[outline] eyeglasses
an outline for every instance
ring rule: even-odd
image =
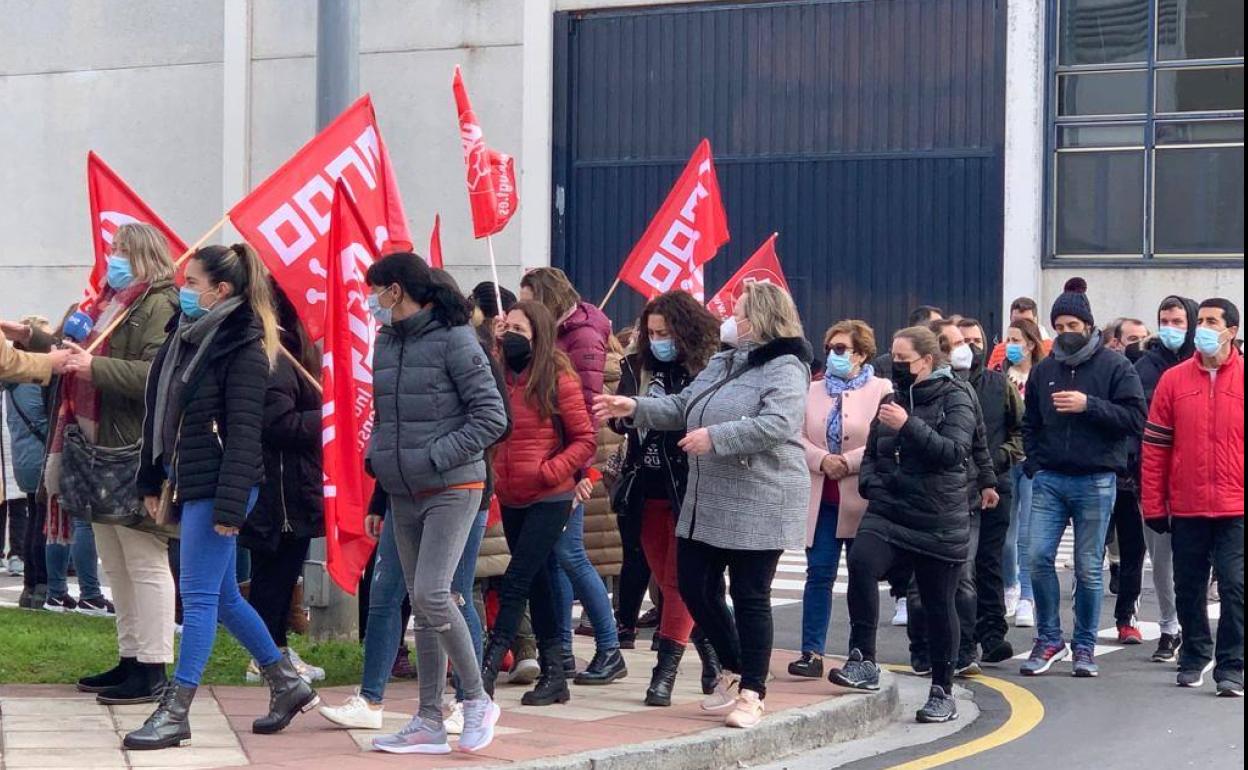
[[[836,344],[827,347],[825,352],[832,352],[839,356],[843,356],[850,352],[854,352],[852,346],[844,344]]]

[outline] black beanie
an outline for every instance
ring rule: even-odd
[[[484,316],[491,319],[499,314],[494,284],[488,281],[484,281],[475,286],[472,292],[472,298],[475,305],[480,308]],[[516,295],[503,286],[500,290],[503,304],[502,312],[506,314],[516,303]]]
[[[1057,298],[1052,307],[1050,320],[1052,325],[1056,326],[1056,319],[1060,316],[1072,316],[1081,320],[1090,327],[1095,325],[1090,303],[1087,297],[1087,283],[1083,278],[1079,277],[1070,278],[1065,284],[1063,293]]]

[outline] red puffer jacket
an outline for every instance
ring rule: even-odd
[[[592,410],[593,397],[603,392],[607,350],[607,340],[611,332],[611,322],[597,307],[582,301],[560,325],[556,344],[570,359],[580,379],[586,410]]]
[[[508,375],[507,389],[513,420],[512,432],[504,442],[498,445],[494,460],[496,491],[502,506],[521,507],[557,494],[570,493],[575,487],[578,471],[589,463],[596,451],[596,438],[582,395],[580,379],[572,373],[565,373],[558,380],[558,411],[563,430],[562,445],[553,419],[542,418],[537,408],[528,402],[524,393],[527,377],[514,378]]]
[[[1201,365],[1199,354],[1167,371],[1161,378],[1155,393],[1142,444],[1142,505],[1145,518],[1178,517],[1235,517],[1244,515],[1244,455],[1245,445],[1244,360],[1233,347],[1231,355],[1219,369],[1215,380]]]

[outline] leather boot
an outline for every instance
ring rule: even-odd
[[[254,734],[270,734],[278,732],[285,728],[298,713],[308,711],[316,707],[320,700],[316,691],[300,677],[288,655],[284,653],[278,661],[261,669],[262,676],[270,688],[270,702],[268,714],[255,720],[252,727]]]
[[[292,599],[288,619],[288,630],[300,635],[307,635],[309,630],[309,621],[307,613],[304,607],[304,590],[302,577],[296,583],[292,591]]]
[[[496,681],[501,669],[503,660],[510,646],[494,634],[490,634],[483,655],[481,670],[483,689],[493,699]]]
[[[102,673],[81,678],[77,683],[77,691],[87,693],[99,693],[123,683],[128,677],[131,669],[138,666],[138,658],[130,657],[122,657],[116,666],[109,670]]]
[[[104,690],[95,697],[98,703],[106,705],[120,705],[159,702],[168,682],[164,663],[146,663],[136,662],[130,669],[127,678],[119,685]]]
[[[683,656],[685,647],[677,642],[662,637],[656,665],[652,671],[652,677],[643,703],[648,706],[665,707],[671,705],[672,690],[679,670],[679,664]]]
[[[574,681],[575,685],[607,685],[628,675],[626,663],[619,648],[598,651],[587,668],[575,676]]]
[[[191,733],[188,716],[190,707],[197,688],[184,686],[175,682],[165,688],[157,708],[140,728],[126,735],[123,741],[124,748],[131,750],[158,750],[182,745],[190,741]]]
[[[702,666],[701,679],[700,683],[703,694],[708,695],[713,693],[718,682],[721,670],[721,666],[714,648],[705,636],[696,629],[691,639],[701,660]]]
[[[562,651],[560,641],[544,641],[540,645],[542,673],[534,689],[522,695],[522,704],[528,706],[545,706],[557,703],[565,703],[570,699],[570,695],[562,662]]]

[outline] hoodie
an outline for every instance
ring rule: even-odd
[[[1151,404],[1155,390],[1163,373],[1176,365],[1191,358],[1195,352],[1194,340],[1198,319],[1198,305],[1194,300],[1173,294],[1162,301],[1161,306],[1174,299],[1179,300],[1185,308],[1188,322],[1187,333],[1183,346],[1176,352],[1165,347],[1158,338],[1150,340],[1143,357],[1138,360],[1135,365],[1147,401]],[[1161,311],[1159,304],[1158,317]]]

